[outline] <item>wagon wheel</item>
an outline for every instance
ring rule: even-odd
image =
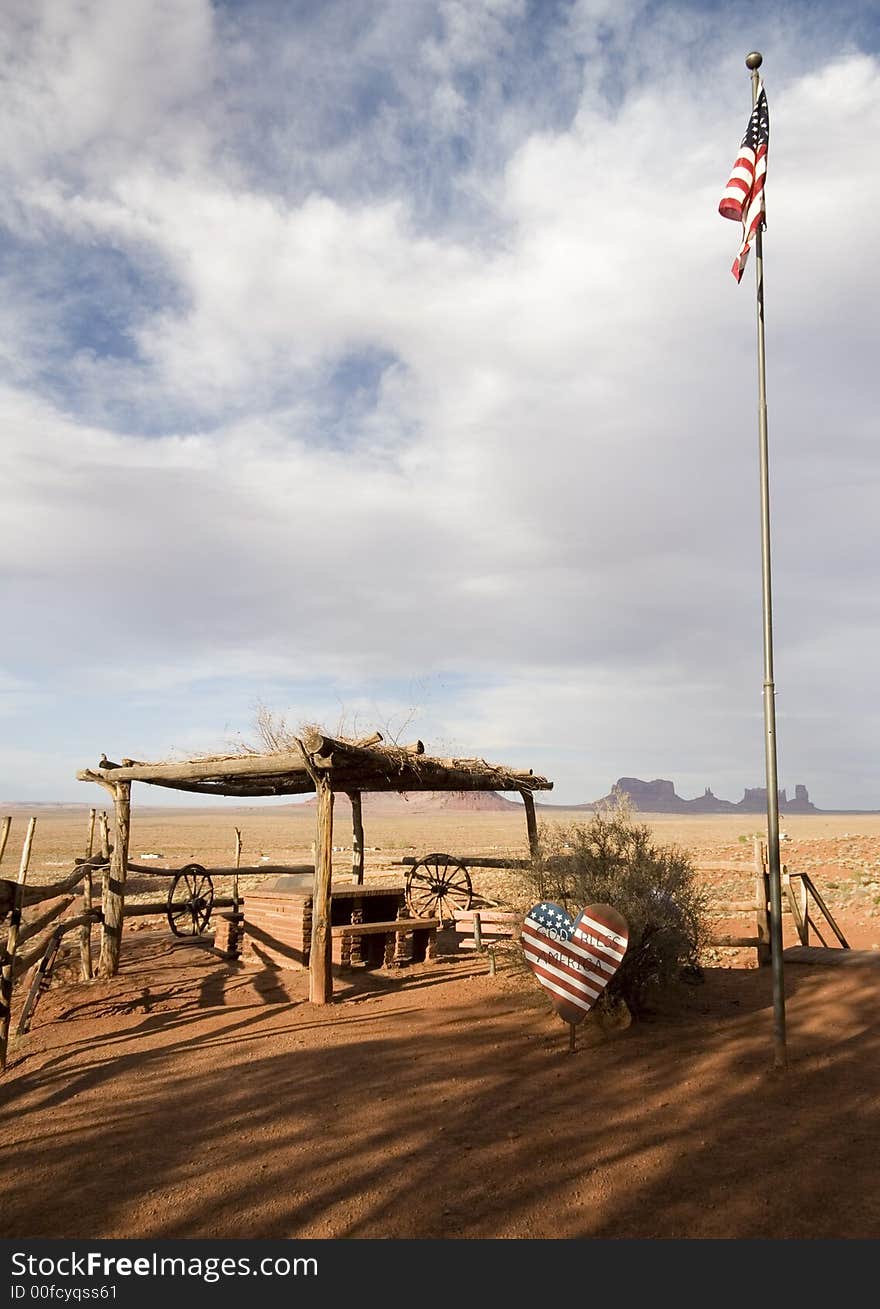
[[[455,910],[465,910],[469,908],[472,897],[472,884],[468,869],[454,857],[443,853],[434,853],[424,857],[409,871],[406,883],[406,897],[408,906],[414,917],[439,917],[442,926],[444,920],[453,918]]]
[[[195,936],[204,932],[210,919],[214,898],[213,880],[203,867],[197,864],[191,864],[182,869],[172,880],[167,899],[167,918],[172,931],[177,936]],[[180,899],[175,903],[177,891],[181,892]]]

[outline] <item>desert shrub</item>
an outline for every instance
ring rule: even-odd
[[[648,827],[635,821],[629,808],[621,805],[596,812],[588,822],[576,822],[566,826],[541,825],[539,854],[526,873],[537,898],[556,901],[574,916],[589,903],[606,903],[615,907],[629,924],[629,944],[621,967],[609,983],[601,1004],[610,1008],[623,999],[633,1014],[644,1012],[651,999],[684,977],[688,980],[700,979],[699,955],[707,936],[704,895],[697,883],[693,864],[687,853],[677,847],[656,845]]]

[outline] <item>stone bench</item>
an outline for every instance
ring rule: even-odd
[[[420,962],[434,957],[439,920],[435,918],[399,918],[384,922],[355,922],[331,926],[332,962],[343,970],[361,962],[385,967],[398,966],[408,962]]]

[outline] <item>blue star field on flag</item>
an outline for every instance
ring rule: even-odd
[[[574,929],[574,921],[563,908],[553,902],[542,902],[531,910],[529,916],[545,932],[558,940],[570,940]]]

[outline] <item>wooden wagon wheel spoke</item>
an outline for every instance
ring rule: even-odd
[[[169,919],[172,930],[176,935],[189,935],[192,921],[192,917],[189,902],[179,907],[169,909],[168,914]]]
[[[196,936],[205,931],[209,922],[214,900],[213,880],[201,865],[189,865],[178,873],[173,879],[169,890],[167,904],[167,918],[172,932],[178,936]]]
[[[411,903],[425,910],[425,914],[416,916],[428,916],[428,911],[433,904],[435,899],[434,895],[429,888],[413,888],[411,895]]]
[[[470,879],[456,877],[448,879],[446,887],[449,892],[458,891],[469,894],[471,893]]]
[[[196,930],[199,934],[205,931],[208,925],[213,905],[213,883],[209,876],[205,874],[197,879],[196,883],[193,912],[193,919],[196,926]]]
[[[407,902],[413,915],[417,917],[439,917],[442,923],[456,911],[469,908],[472,896],[472,885],[468,869],[454,857],[443,853],[431,853],[415,864],[408,875],[406,890]]]

